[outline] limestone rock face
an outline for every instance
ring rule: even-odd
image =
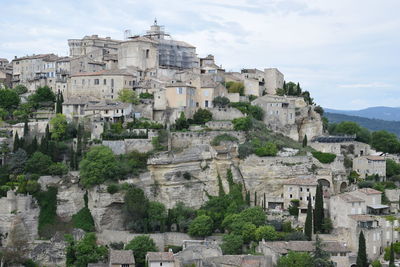
[[[63,221],[68,221],[73,217],[71,216],[75,214],[84,207],[84,197],[85,191],[76,184],[68,186],[63,186],[59,187],[57,197],[57,214]]]
[[[296,122],[298,129],[298,139],[294,139],[297,140],[302,140],[306,134],[309,141],[310,140],[314,137],[319,136],[323,134],[323,125],[321,117],[318,113],[315,112],[313,107],[306,107],[301,109],[300,109],[299,113],[300,115],[296,117]]]
[[[124,199],[123,193],[110,194],[106,192],[106,188],[104,187],[96,187],[88,191],[88,207],[90,210],[94,220],[96,229],[98,231],[107,230],[105,229],[114,230],[124,230],[124,227],[122,210]]]

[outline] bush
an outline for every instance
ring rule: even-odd
[[[244,94],[244,90],[245,88],[243,83],[241,82],[236,82],[230,81],[225,83],[225,87],[226,87],[229,93],[239,93],[242,97]]]
[[[187,180],[190,180],[191,178],[191,174],[188,172],[184,172],[183,174],[183,178]]]
[[[223,242],[221,246],[221,248],[223,252],[224,255],[237,255],[242,253],[242,247],[244,242],[242,237],[241,235],[229,234],[223,236]]]
[[[55,163],[50,166],[48,171],[50,175],[56,175],[60,176],[64,175],[68,173],[68,166],[66,164],[59,162],[57,163]]]
[[[325,153],[317,151],[313,152],[312,153],[313,157],[315,158],[322,163],[327,164],[331,163],[335,160],[336,156],[335,154],[329,153]]]
[[[79,228],[87,232],[90,232],[95,231],[95,227],[93,218],[89,209],[90,208],[84,207],[76,214],[72,216],[73,227],[75,228]]]
[[[212,113],[207,109],[201,109],[201,108],[197,110],[193,116],[193,123],[196,124],[204,124],[207,122],[212,120]]]
[[[215,97],[213,101],[213,105],[214,107],[218,107],[222,108],[227,106],[230,102],[230,100],[226,97],[220,96],[216,96],[218,97]]]
[[[175,120],[175,129],[179,131],[182,130],[188,129],[189,128],[189,124],[185,116],[184,112],[181,112],[180,116],[179,118]]]
[[[249,131],[252,127],[252,122],[250,118],[248,117],[244,117],[242,118],[237,118],[232,121],[234,126],[234,130],[237,131]]]
[[[238,139],[235,137],[231,135],[227,134],[222,134],[213,138],[212,142],[211,140],[211,145],[216,146],[220,145],[220,143],[224,141],[231,142],[238,142]]]
[[[276,231],[274,227],[272,226],[267,225],[265,226],[261,226],[256,230],[255,235],[257,241],[261,241],[262,239],[272,241],[277,240],[278,236]]]
[[[213,222],[210,216],[202,215],[197,217],[193,220],[189,226],[189,232],[188,230],[189,235],[196,237],[205,237],[211,235],[213,230]]]
[[[253,145],[251,143],[247,142],[244,143],[239,145],[238,150],[239,157],[240,159],[244,159],[248,156],[254,153]]]
[[[53,163],[50,157],[40,152],[35,152],[27,162],[26,161],[25,170],[28,172],[37,174],[42,175],[48,174],[49,172],[49,168]]]
[[[308,241],[308,239],[306,235],[303,232],[297,231],[289,233],[284,237],[285,242],[286,241]]]
[[[141,119],[137,119],[132,122],[128,122],[127,124],[127,128],[132,129],[161,129],[165,127],[161,124],[153,121],[151,121],[145,118],[139,118]]]
[[[21,84],[17,85],[17,86],[13,88],[17,93],[19,95],[27,93],[28,91],[27,87]]]
[[[277,147],[274,143],[270,142],[267,142],[265,145],[256,149],[255,152],[256,155],[261,157],[266,156],[276,156],[276,155],[278,151]]]
[[[39,236],[46,238],[52,237],[48,235],[47,228],[51,228],[56,222],[56,218],[57,216],[56,212],[57,208],[57,194],[58,190],[54,187],[50,187],[47,191],[37,193],[35,196],[38,201],[40,208],[39,219],[38,226]]]
[[[154,95],[150,93],[144,92],[145,93],[140,93],[139,98],[142,99],[153,99],[154,97]]]
[[[119,185],[117,184],[111,184],[107,186],[107,191],[109,194],[113,194],[118,192],[119,190]]]
[[[289,207],[288,210],[290,215],[295,216],[297,217],[299,213],[299,206],[300,201],[298,199],[294,199],[289,202],[291,202]]]
[[[125,249],[128,250],[132,250],[135,260],[136,266],[140,267],[144,267],[145,265],[145,257],[147,252],[156,252],[157,250],[156,246],[153,240],[149,236],[145,235],[140,235],[142,236],[138,236],[133,239],[126,245]]]

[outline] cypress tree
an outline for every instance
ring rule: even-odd
[[[250,198],[250,193],[248,190],[246,193],[246,202],[249,207],[250,205],[250,201],[251,203]]]
[[[257,192],[254,192],[254,206],[257,206]]]
[[[356,263],[357,267],[368,267],[369,264],[368,263],[367,257],[366,250],[365,238],[363,232],[361,231],[359,235],[359,245],[358,250],[357,259]]]
[[[322,228],[324,220],[324,216],[323,199],[323,194],[322,185],[320,184],[319,183],[316,190],[315,203],[315,212],[314,221],[315,219],[314,228],[314,233],[322,233],[323,229]]]
[[[20,148],[20,145],[18,133],[17,131],[14,138],[13,148],[13,152],[15,152],[19,149],[17,148]]]
[[[51,135],[49,129],[49,125],[47,124],[45,131],[45,137],[47,140],[47,141],[51,140]]]
[[[32,141],[31,146],[31,148],[32,154],[36,152],[38,149],[38,143],[36,135]]]
[[[24,132],[23,136],[25,137],[28,136],[29,132],[29,129],[28,122],[29,121],[25,120],[24,125]]]
[[[312,239],[313,218],[312,206],[311,199],[311,193],[309,196],[308,203],[307,214],[305,223],[305,227],[304,232],[307,237],[307,238],[310,242]]]
[[[70,166],[71,170],[75,170],[75,156],[76,158],[75,152],[71,146],[70,150],[70,154],[69,156],[70,162]]]
[[[39,150],[44,154],[48,154],[48,141],[46,137],[44,135],[41,139],[40,146]]]
[[[222,182],[220,175],[218,173],[217,177],[218,181],[219,195],[221,197],[225,195],[225,193]]]
[[[394,256],[394,252],[393,243],[391,243],[390,250],[390,254],[389,267],[394,267],[396,266],[394,262],[395,258]]]
[[[307,135],[305,135],[303,139],[302,144],[303,147],[307,147],[308,142]]]
[[[61,111],[62,108],[60,96],[60,93],[58,93],[56,99],[56,113],[59,114],[57,113],[62,113],[62,109]]]
[[[60,100],[61,104],[64,103],[63,93],[61,91],[60,93]]]
[[[264,193],[263,200],[263,208],[265,212],[266,210],[266,193]]]

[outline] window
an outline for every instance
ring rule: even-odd
[[[301,188],[300,186],[300,192],[304,191],[303,190],[302,186]]]
[[[177,89],[177,93],[179,94],[183,94],[183,89],[184,88],[180,87],[178,88]]]
[[[340,252],[340,256],[346,256],[348,254],[345,252]]]
[[[307,192],[309,192],[309,188],[307,188]]]
[[[205,100],[205,107],[209,107],[209,101],[207,100]]]
[[[114,79],[111,79],[111,87],[114,87]]]
[[[122,264],[122,267],[129,267],[129,264]]]
[[[303,199],[303,197],[300,197],[300,201],[304,200]]]
[[[149,49],[146,49],[146,58],[149,58]]]
[[[290,198],[292,198],[292,194],[290,194]]]
[[[204,92],[204,96],[209,96],[209,94],[208,90],[205,90]]]
[[[103,80],[103,85],[106,85],[106,79]]]
[[[94,79],[94,83],[95,85],[99,85],[99,79]]]

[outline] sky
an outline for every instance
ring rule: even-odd
[[[302,88],[309,91],[317,104],[328,108],[354,110],[374,106],[400,106],[400,17],[398,13],[400,6],[400,0],[205,0],[63,0],[0,0],[1,13],[0,20],[0,56],[10,60],[16,56],[44,53],[53,53],[63,56],[68,55],[67,39],[81,38],[87,35],[97,34],[104,37],[109,36],[115,39],[123,39],[123,31],[129,29],[134,34],[143,34],[156,19],[174,39],[186,41],[197,47],[197,54],[202,57],[213,53],[218,64],[228,71],[239,71],[243,68],[256,68],[261,69],[275,67],[284,73],[286,81],[299,82]]]

